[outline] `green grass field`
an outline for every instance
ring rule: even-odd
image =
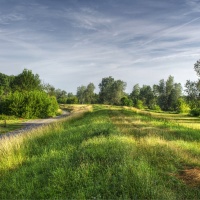
[[[169,116],[168,114],[161,114],[144,112],[134,109],[119,107],[94,105],[90,111],[84,112],[84,107],[77,109],[80,112],[72,112],[72,116],[68,118],[65,122],[55,123],[43,128],[40,128],[26,135],[17,136],[10,139],[4,139],[0,141],[0,199],[170,199],[200,199],[200,130],[198,126],[200,122],[200,118],[192,118],[182,115]],[[71,111],[75,108],[70,107]]]

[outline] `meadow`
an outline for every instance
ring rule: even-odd
[[[99,105],[87,106],[78,106],[66,107],[72,112],[71,116],[64,121],[41,127],[27,134],[4,139],[0,140],[0,199],[170,199],[200,199],[200,130],[199,128],[200,118],[194,118],[183,115],[160,113],[152,113],[131,108]]]

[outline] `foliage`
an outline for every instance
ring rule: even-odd
[[[165,83],[164,79],[160,80],[159,85],[155,86],[154,87],[154,93],[158,94],[158,105],[159,105],[161,109],[166,111],[168,110],[173,111],[177,111],[177,106],[178,100],[182,94],[182,88],[180,83],[174,83],[174,77],[171,76],[170,75]]]
[[[190,109],[189,105],[187,103],[183,98],[179,98],[178,100],[177,107],[177,112],[180,113],[189,113]]]
[[[197,76],[199,76],[200,78],[200,60],[198,60],[194,65],[194,69],[197,74]]]
[[[186,97],[189,104],[192,109],[195,108],[199,107],[200,103],[199,105],[200,95],[200,91],[198,85],[199,85],[198,82],[187,80],[185,86],[186,89],[185,90],[186,94],[187,92],[187,97]]]
[[[6,95],[11,92],[11,84],[14,78],[14,76],[10,76],[0,73],[0,100],[2,96],[5,95]]]
[[[140,92],[140,88],[139,84],[137,84],[133,86],[133,89],[131,93],[130,94],[130,98],[132,99],[134,107],[135,105],[136,107],[136,103],[139,98]]]
[[[135,107],[139,109],[143,109],[144,108],[143,101],[139,100],[137,100],[135,106]]]
[[[51,116],[55,116],[58,109],[58,105],[55,97],[49,97],[45,92],[39,91],[23,92],[23,93],[16,91],[8,96],[5,100],[3,104],[4,108],[4,113],[7,114],[25,118],[43,118]]]
[[[81,104],[85,103],[85,99],[86,97],[85,96],[86,86],[82,86],[84,85],[80,86],[77,88],[77,92],[76,95],[78,99],[80,104]]]
[[[43,91],[44,91],[50,96],[55,96],[58,102],[58,103],[62,103],[62,104],[66,103],[67,99],[68,96],[66,91],[64,90],[59,89],[55,89],[55,87],[49,84],[43,84],[42,89],[43,87]]]
[[[159,105],[153,105],[155,106],[151,107],[151,109],[159,112],[161,111],[161,109]]]
[[[133,101],[126,96],[124,96],[121,100],[121,105],[124,106],[129,106],[129,107],[133,106]]]
[[[13,91],[29,91],[38,90],[42,90],[42,86],[41,81],[38,74],[33,74],[31,70],[25,69],[24,68],[23,72],[16,76],[15,77],[11,85]]]
[[[78,104],[78,98],[75,96],[71,96],[73,97],[68,97],[66,103],[69,104]]]
[[[147,85],[143,85],[142,89],[141,87],[140,90],[139,98],[143,103],[143,105],[149,108],[152,108],[156,102],[154,102],[154,97],[153,92],[151,87]]]
[[[195,108],[191,110],[190,113],[191,115],[196,117],[200,116],[200,108]]]
[[[121,80],[114,80],[110,75],[109,77],[103,78],[100,84],[99,85],[100,90],[99,95],[99,97],[100,103],[107,104],[116,105],[120,105],[121,103],[121,98],[124,96],[125,92],[124,92],[126,87],[126,83]]]

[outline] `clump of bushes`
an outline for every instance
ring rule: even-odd
[[[162,111],[159,105],[153,105],[151,109],[157,111],[157,112],[161,112]]]
[[[177,104],[177,112],[180,113],[189,113],[190,111],[190,107],[183,98],[179,98]]]
[[[139,100],[137,100],[135,104],[135,107],[139,109],[144,109],[143,101]]]
[[[132,107],[133,105],[133,101],[127,97],[125,95],[122,99],[121,97],[121,105],[123,106],[127,106]]]
[[[22,92],[16,91],[15,92],[10,94],[1,102],[2,106],[2,111],[4,114],[18,116],[16,117],[29,118],[42,118],[54,116],[56,115],[58,108],[58,104],[56,98],[57,97],[51,96],[51,97],[43,91],[39,91],[35,90],[36,91],[26,91]]]
[[[190,115],[197,117],[200,116],[200,108],[195,108],[190,111]]]

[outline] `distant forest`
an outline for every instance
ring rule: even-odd
[[[154,84],[153,86],[147,85],[139,86],[139,84],[134,85],[131,93],[129,94],[125,93],[126,83],[122,80],[116,80],[111,76],[103,78],[102,79],[98,86],[100,90],[98,94],[94,93],[95,87],[94,83],[90,83],[86,86],[78,86],[76,94],[68,93],[65,90],[57,89],[53,86],[49,84],[42,84],[41,80],[38,74],[33,74],[31,70],[24,69],[23,72],[16,76],[9,76],[0,72],[0,114],[11,115],[26,118],[36,118],[40,117],[42,118],[56,115],[58,108],[58,103],[65,104],[104,104],[122,106],[132,106],[141,109],[148,109],[158,111],[168,111],[180,113],[189,113],[194,116],[200,116],[200,80],[194,81],[187,80],[184,86],[185,88],[184,92],[181,84],[175,82],[173,76],[169,76],[167,80],[161,79],[158,84]],[[198,77],[200,77],[200,59],[194,65],[194,69]]]

